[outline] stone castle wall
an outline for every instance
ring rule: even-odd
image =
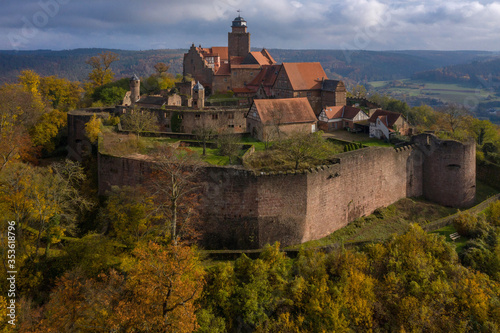
[[[321,238],[343,227],[356,218],[372,213],[377,208],[389,205],[404,197],[423,196],[430,200],[447,206],[462,207],[472,204],[475,198],[475,145],[449,141],[441,141],[431,135],[414,136],[414,144],[401,148],[365,148],[337,155],[337,163],[297,172],[277,173],[257,173],[238,167],[205,167],[200,177],[202,200],[200,204],[203,223],[203,246],[207,248],[258,248],[268,243],[279,241],[285,246]],[[122,158],[98,153],[99,193],[104,194],[114,186],[133,186],[142,184],[151,171],[151,162],[145,158]]]
[[[321,238],[346,225],[355,218],[372,213],[376,208],[388,205],[404,197],[423,195],[421,151],[409,147],[400,151],[390,148],[367,148],[339,155],[339,163],[295,173],[279,174],[257,174],[243,169],[233,168],[207,167],[202,174],[202,195],[203,201],[201,207],[204,224],[204,246],[208,248],[256,248],[275,241],[280,241],[284,246]],[[121,158],[99,154],[99,189],[102,195],[114,185],[139,185],[150,170],[150,161],[128,158]]]

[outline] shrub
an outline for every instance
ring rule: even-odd
[[[460,235],[468,237],[473,237],[477,232],[478,225],[478,221],[477,217],[467,212],[463,212],[458,214],[458,215],[453,222],[454,227]]]

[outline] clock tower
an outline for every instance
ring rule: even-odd
[[[250,33],[247,32],[247,22],[239,15],[232,21],[232,32],[228,33],[228,51],[229,59],[234,56],[241,57],[246,57],[250,50]]]

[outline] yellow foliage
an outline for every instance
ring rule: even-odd
[[[61,111],[57,110],[53,110],[49,112],[44,114],[43,114],[40,121],[31,131],[31,135],[34,146],[41,146],[45,148],[49,151],[52,151],[55,147],[53,140],[58,134],[60,129],[67,123],[67,114]]]
[[[375,295],[374,290],[375,280],[361,272],[352,269],[349,273],[343,293],[343,297],[346,303],[346,307],[349,311],[349,316],[351,320],[356,326],[361,328],[366,332],[372,332],[373,322],[373,308],[375,300]]]
[[[95,143],[102,132],[102,124],[101,119],[96,116],[96,114],[94,114],[90,121],[85,125],[85,132],[91,143]]]

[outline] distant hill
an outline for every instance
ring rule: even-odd
[[[412,79],[434,82],[453,83],[468,83],[476,85],[478,84],[487,87],[494,87],[498,88],[500,84],[500,55],[492,59],[490,58],[483,60],[478,60],[463,64],[458,64],[425,71],[416,73],[412,77]]]
[[[0,51],[0,82],[13,82],[22,70],[27,69],[31,69],[44,76],[55,75],[66,78],[73,81],[84,81],[91,70],[91,67],[85,63],[86,59],[105,51],[112,51],[119,55],[120,60],[113,64],[112,68],[116,75],[116,79],[136,74],[140,76],[150,75],[155,72],[153,66],[159,62],[164,62],[171,65],[169,72],[176,73],[182,73],[182,58],[185,50],[173,49],[162,50],[132,51],[100,49],[74,49],[76,50],[52,51],[43,50],[31,51]]]
[[[274,49],[270,51],[273,56],[279,62],[317,61],[321,62],[324,69],[329,77],[333,78],[337,75],[354,82],[384,81],[389,80],[408,78],[414,73],[451,65],[469,62],[478,59],[482,59],[494,56],[492,52],[474,51],[353,51],[331,50],[284,50]]]
[[[342,79],[352,84],[362,82],[408,78],[416,73],[430,71],[438,68],[455,65],[469,63],[473,61],[482,62],[495,56],[495,53],[480,51],[353,51],[331,50],[296,50],[270,49],[270,52],[278,62],[308,62],[319,61],[323,66],[328,77],[336,79]],[[154,65],[158,62],[164,62],[171,65],[169,72],[174,73],[181,73],[183,54],[188,50],[180,49],[137,51],[94,49],[74,49],[76,50],[54,51],[43,50],[31,51],[0,51],[0,82],[13,82],[22,70],[31,69],[42,75],[56,75],[72,80],[84,81],[91,69],[85,62],[90,57],[105,51],[113,51],[119,55],[120,60],[112,65],[117,78],[127,77],[136,74],[140,76],[146,76],[154,73]]]

